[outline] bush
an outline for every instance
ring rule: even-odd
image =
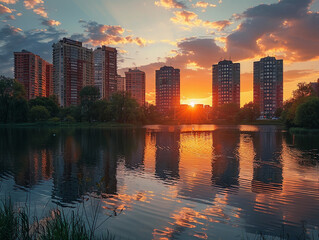
[[[65,119],[65,122],[72,123],[76,122],[76,120],[74,119],[75,118],[70,115],[67,115]]]
[[[298,106],[297,109],[295,119],[295,124],[301,127],[308,128],[319,128],[319,98],[313,98]]]
[[[52,122],[56,123],[61,121],[60,118],[56,117],[52,117],[54,118],[50,118],[49,121]]]
[[[33,106],[30,111],[30,115],[31,121],[43,121],[47,120],[50,116],[50,114],[48,110],[43,106],[35,105],[37,106]]]

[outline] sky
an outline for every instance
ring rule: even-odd
[[[155,103],[155,71],[166,64],[181,69],[181,103],[198,103],[212,105],[212,65],[226,58],[241,63],[241,106],[253,100],[253,62],[269,55],[284,60],[284,99],[288,100],[299,82],[315,82],[319,77],[319,0],[162,0],[15,0],[0,0],[0,75],[13,76],[13,52],[25,49],[38,55],[47,61],[52,62],[52,44],[65,37],[80,41],[86,46],[93,49],[102,44],[118,48],[118,57],[119,73],[124,75],[126,69],[137,67],[146,72],[146,100],[151,103]]]

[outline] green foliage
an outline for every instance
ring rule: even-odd
[[[43,240],[73,240],[114,239],[114,237],[107,232],[107,236],[99,238],[95,232],[97,228],[91,228],[90,223],[87,225],[82,216],[75,212],[71,212],[70,216],[66,216],[63,211],[57,210],[59,209],[52,210],[50,215],[40,220],[35,217],[31,218],[24,207],[15,208],[10,200],[7,200],[0,205],[0,239],[13,240],[21,239],[26,240],[36,239]]]
[[[75,118],[70,115],[67,115],[65,119],[65,121],[69,123],[73,123],[77,121],[74,119]]]
[[[131,98],[130,94],[126,93],[122,93],[118,92],[118,93],[113,94],[110,101],[110,107],[113,118],[114,121],[122,123],[132,123],[136,122],[141,119],[141,110],[139,106],[139,105],[135,99]]]
[[[54,118],[50,118],[49,121],[52,122],[57,123],[61,121],[61,119],[57,117],[52,117]]]
[[[296,113],[299,106],[313,98],[315,95],[315,93],[311,85],[312,84],[300,83],[298,85],[298,89],[296,89],[293,93],[293,98],[292,98],[284,103],[283,109],[281,114],[281,118],[284,123],[288,128],[296,126]]]
[[[47,97],[38,97],[34,99],[31,99],[29,102],[30,109],[34,106],[44,106],[49,112],[51,117],[55,117],[58,116],[59,110],[59,108],[56,97],[55,96],[54,96]]]
[[[82,118],[86,121],[92,122],[93,120],[93,107],[95,103],[100,97],[100,93],[98,88],[94,86],[87,86],[83,88],[80,93],[81,101],[81,112]]]
[[[236,118],[240,111],[240,107],[236,104],[232,103],[227,103],[229,104],[224,104],[217,108],[213,109],[213,117],[216,121],[216,119],[223,120],[223,122],[228,123],[232,123],[236,122]]]
[[[249,103],[244,105],[244,107],[242,107],[236,117],[237,120],[242,121],[252,122],[256,120],[260,115],[260,112],[259,105],[252,102]]]
[[[0,122],[4,123],[15,122],[21,122],[27,119],[28,110],[28,106],[27,102],[25,98],[25,92],[24,88],[22,84],[13,79],[4,77],[5,76],[0,76]]]
[[[308,100],[302,104],[297,107],[296,114],[294,121],[294,123],[298,126],[306,128],[319,128],[319,98],[315,97],[316,98],[308,98]]]
[[[44,106],[40,106],[36,105],[37,106],[33,106],[30,111],[30,115],[31,121],[42,121],[46,120],[50,117],[50,113],[49,112]]]

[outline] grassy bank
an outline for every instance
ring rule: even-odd
[[[139,126],[140,125],[129,124],[110,122],[105,122],[107,123],[99,122],[90,123],[88,122],[79,122],[73,123],[61,122],[57,122],[43,121],[45,122],[24,123],[16,123],[0,124],[0,128],[10,128],[8,127],[17,128],[44,128],[48,127],[53,128],[51,127],[62,128],[131,128]]]
[[[319,135],[319,129],[315,129],[299,128],[290,128],[289,131],[291,134],[300,135]]]
[[[107,240],[115,238],[109,234],[105,236],[97,236],[95,232],[97,228],[90,227],[90,225],[86,223],[84,218],[74,212],[73,212],[67,216],[63,212],[58,209],[53,210],[45,217],[41,219],[34,217],[30,217],[26,207],[15,207],[9,199],[0,203],[0,239],[12,240],[21,239],[31,240],[35,239],[56,240],[82,240],[103,239]]]

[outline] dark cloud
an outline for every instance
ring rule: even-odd
[[[251,58],[255,56],[264,54],[268,51],[273,53],[282,52],[286,55],[285,59],[295,61],[304,61],[316,58],[319,54],[319,43],[318,39],[319,33],[319,14],[315,12],[310,12],[309,9],[312,0],[282,0],[280,2],[268,5],[263,4],[246,10],[241,16],[242,22],[237,30],[227,37],[227,51],[239,60],[244,59]]]
[[[0,73],[1,74],[13,77],[13,65],[14,63],[13,52],[18,51],[25,49],[36,54],[37,54],[47,61],[52,62],[52,44],[56,42],[65,35],[65,31],[60,31],[53,27],[49,27],[45,30],[35,29],[27,31],[22,31],[21,29],[8,25],[6,25],[0,29],[1,48],[0,57]]]
[[[125,29],[120,26],[116,26],[108,25],[101,24],[94,21],[88,21],[80,20],[79,23],[82,23],[82,28],[83,26],[85,34],[74,34],[73,37],[76,37],[86,43],[94,46],[105,45],[113,45],[133,43],[138,45],[142,47],[146,45],[146,44],[151,42],[142,38],[129,35],[127,36],[124,35]]]

